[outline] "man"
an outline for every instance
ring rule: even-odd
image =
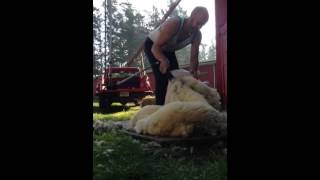
[[[202,37],[200,29],[208,20],[209,16],[207,9],[204,7],[196,7],[191,13],[190,17],[185,18],[183,17],[175,17],[170,19],[166,21],[148,35],[144,45],[144,51],[148,59],[153,71],[155,79],[155,87],[156,105],[164,105],[165,98],[168,82],[168,77],[167,72],[175,69],[179,69],[179,67],[175,53],[175,51],[183,48],[189,44],[191,44],[191,50],[190,63],[191,67],[190,71],[196,79],[198,76],[197,72],[198,70],[198,59],[199,47]]]

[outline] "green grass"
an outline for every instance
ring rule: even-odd
[[[118,121],[129,120],[131,116],[132,116],[141,108],[137,107],[130,107],[130,109],[126,111],[117,112],[110,114],[94,113],[93,114],[93,119],[96,120],[109,120]]]
[[[126,136],[121,134],[108,132],[110,133],[104,133],[99,135],[95,134],[94,137],[97,143],[94,143],[94,180],[111,179],[117,179],[121,180],[132,179],[169,180],[190,180],[194,179],[209,180],[225,180],[227,176],[227,164],[225,158],[217,156],[215,153],[209,152],[199,159],[200,154],[188,154],[189,150],[185,150],[186,152],[177,151],[172,147],[159,147],[147,150],[144,150],[140,143],[136,143]]]
[[[94,132],[93,137],[94,142],[93,145],[93,176],[95,180],[111,180],[115,179],[120,180],[201,180],[227,180],[227,166],[226,157],[221,154],[214,148],[208,146],[199,148],[195,147],[193,153],[191,153],[190,148],[177,148],[177,146],[155,147],[146,147],[146,144],[142,142],[138,142],[123,134],[113,131],[101,133]],[[121,104],[115,103],[112,105],[113,111],[106,113],[98,111],[98,103],[93,101],[94,111],[93,116],[94,120],[113,121],[117,121],[128,120],[136,112],[141,108],[137,106],[131,106],[124,108]]]
[[[118,121],[129,120],[131,116],[132,116],[141,108],[138,106],[127,106],[123,107],[120,103],[113,103],[111,109],[114,112],[110,113],[105,113],[100,110],[98,110],[98,102],[93,102],[94,111],[93,114],[93,120],[109,120]]]

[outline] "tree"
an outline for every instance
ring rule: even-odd
[[[123,13],[123,18],[120,24],[120,32],[119,34],[121,38],[118,42],[122,42],[122,48],[124,57],[121,60],[120,58],[118,63],[123,64],[128,61],[128,60],[136,51],[139,46],[143,41],[147,35],[148,31],[147,25],[144,21],[144,17],[133,8],[131,3],[125,2],[127,3],[121,3],[121,5]]]
[[[103,70],[99,66],[106,64],[105,59],[112,60],[112,66],[123,66],[132,56],[143,42],[148,33],[152,30],[159,24],[161,17],[165,14],[163,10],[159,11],[155,6],[152,9],[152,13],[147,22],[144,16],[143,16],[133,8],[131,3],[127,2],[118,4],[116,0],[110,0],[111,10],[106,10],[105,4],[107,0],[105,0],[102,5],[106,11],[100,18],[100,27],[97,20],[98,15],[94,15],[94,62],[95,72]],[[190,47],[188,47],[177,53],[178,61],[182,61],[185,62],[190,57]],[[185,16],[186,12],[180,6],[172,13],[181,16]],[[136,60],[136,65],[140,65],[140,63]]]
[[[181,6],[179,4],[169,16],[169,18],[178,16],[185,17],[187,16],[187,11],[183,10]],[[175,1],[171,0],[168,1],[168,6],[172,5]]]
[[[101,15],[99,11],[100,10],[95,7],[93,7],[93,77],[97,77],[100,73],[101,75],[102,67],[103,53],[102,46],[101,29],[101,21],[102,23]]]
[[[207,61],[207,54],[206,49],[207,45],[202,43],[200,45],[199,62],[203,62]]]
[[[216,60],[216,48],[214,43],[212,42],[214,41],[211,41],[211,45],[208,49],[208,56],[207,60],[209,61],[213,61]]]
[[[119,13],[117,7],[118,4],[116,0],[105,0],[102,5],[104,8],[105,13],[104,16],[104,43],[105,53],[105,60],[112,65],[116,62],[118,58],[115,52],[117,49],[117,43],[119,39],[118,35],[119,29]],[[108,5],[106,1],[111,3]],[[121,14],[120,17],[121,19]]]
[[[160,14],[158,10],[154,5],[152,8],[152,12],[153,13],[149,14],[150,18],[150,20],[147,24],[147,27],[149,31],[151,31],[155,29],[159,24],[161,20]]]

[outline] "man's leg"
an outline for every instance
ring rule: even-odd
[[[150,64],[151,65],[155,80],[155,90],[156,104],[159,105],[163,105],[165,101],[166,88],[168,83],[168,79],[167,79],[166,75],[162,74],[159,69],[159,64],[158,60],[154,57],[151,51],[152,45],[153,44],[151,40],[149,39],[148,38],[145,42],[144,47],[144,51]]]
[[[158,94],[158,98],[156,100],[159,105],[163,105],[165,102],[165,98],[167,90],[168,82],[168,75],[160,73],[159,66],[153,71],[156,71],[158,75],[158,78],[156,84],[158,86],[157,90],[158,90],[156,94]],[[164,54],[168,59],[170,62],[170,66],[167,72],[175,69],[179,69],[179,68],[176,56],[174,52],[164,52]]]
[[[166,52],[164,53],[169,60],[170,62],[170,66],[169,71],[177,69],[179,69],[179,67],[175,52]]]

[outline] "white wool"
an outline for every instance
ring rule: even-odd
[[[181,89],[181,87],[181,83],[183,88],[188,87],[194,91],[202,95],[210,105],[212,105],[214,108],[219,109],[221,108],[220,96],[216,89],[208,86],[204,83],[196,79],[191,76],[185,76],[176,78],[171,82],[170,81],[168,87],[169,87],[173,86],[179,90]],[[175,92],[173,88],[169,90],[172,92],[167,92],[167,94],[171,94],[171,95],[171,96],[175,96],[177,93],[181,93],[179,91]],[[180,88],[175,87],[177,86],[180,87]],[[175,95],[174,95],[171,93],[175,93]]]
[[[186,136],[192,132],[194,123],[199,123],[203,121],[209,121],[210,119],[214,119],[218,116],[218,112],[209,105],[205,103],[199,101],[191,102],[186,102],[176,101],[168,104],[164,106],[157,111],[146,117],[140,120],[138,120],[134,129],[139,133],[155,135],[172,136]]]
[[[145,106],[136,113],[135,114],[130,120],[127,126],[127,128],[132,129],[133,129],[137,121],[144,118],[157,111],[161,106],[159,105],[149,105]]]
[[[176,101],[200,101],[206,103],[208,103],[207,102],[204,97],[200,94],[198,92],[194,91],[182,81],[180,79],[176,79],[172,81],[174,82],[170,82],[168,85],[165,101],[165,104]]]
[[[219,112],[220,106],[220,97],[216,89],[208,87],[207,85],[197,80],[191,76],[184,70],[176,70],[172,73],[175,78],[169,82],[165,99],[165,103],[163,106],[153,105],[143,107],[140,111],[133,116],[129,123],[129,127],[139,133],[162,136],[187,136],[191,134],[195,127],[202,126],[204,130],[208,130],[213,134],[217,131],[226,131],[226,113]]]

